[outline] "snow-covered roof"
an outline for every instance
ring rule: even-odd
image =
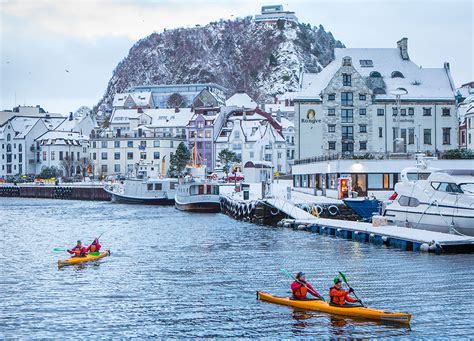
[[[81,141],[89,140],[90,139],[86,136],[76,132],[56,130],[52,130],[54,131],[49,131],[37,138],[36,137],[36,141],[40,141],[44,144],[65,145],[79,145]]]
[[[137,119],[142,115],[148,115],[151,119],[151,123],[146,126],[152,127],[185,127],[194,114],[191,110],[191,108],[180,108],[178,113],[174,108],[157,108],[155,109],[141,109],[140,112],[136,109],[115,109],[110,120],[111,124],[121,124],[128,123],[130,120]]]
[[[335,48],[335,59],[318,74],[303,74],[302,85],[302,89],[294,99],[320,99],[319,95],[327,86],[332,78],[342,65],[343,58],[347,56],[352,58],[352,65],[364,78],[369,78],[372,72],[376,72],[380,73],[385,84],[385,88],[386,94],[376,94],[376,99],[387,99],[394,100],[395,96],[390,94],[390,91],[399,88],[403,88],[407,90],[408,94],[403,96],[402,99],[412,99],[421,100],[425,99],[450,100],[454,100],[454,92],[449,73],[449,69],[444,68],[421,68],[412,61],[402,59],[398,48]],[[372,61],[373,66],[369,67],[363,65],[361,61]],[[392,77],[393,72],[400,72],[404,77]]]
[[[245,137],[246,142],[256,142],[260,140],[267,134],[272,134],[274,137],[276,142],[285,142],[284,139],[272,125],[267,122],[269,121],[256,118],[248,119],[244,119],[241,117],[232,117],[228,119],[234,122],[233,130],[237,128],[236,125],[240,126]],[[218,136],[215,142],[229,142],[230,135],[226,136]]]
[[[243,107],[247,109],[254,109],[258,106],[256,102],[247,94],[242,92],[237,92],[239,93],[236,93],[228,99],[226,101],[226,106],[233,106],[241,108]]]
[[[276,104],[272,103],[270,104],[265,104],[265,109],[267,112],[271,112],[273,113],[278,111],[285,112],[294,112],[294,106],[285,106],[285,104]]]
[[[132,92],[130,94],[137,107],[145,107],[149,105],[151,97],[151,92]]]
[[[287,119],[283,117],[281,117],[279,122],[282,127],[284,130],[289,128],[293,128],[295,127],[294,123]]]
[[[124,104],[126,100],[130,94],[128,93],[118,93],[114,95],[113,103],[113,107],[120,107],[124,106]]]

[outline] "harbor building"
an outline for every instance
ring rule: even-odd
[[[460,122],[459,140],[460,148],[468,149],[474,152],[474,82],[470,82],[462,85],[456,92],[456,97],[458,101],[457,109]]]
[[[160,170],[160,174],[167,175],[170,159],[180,142],[186,142],[187,138],[186,133],[187,125],[194,113],[191,108],[175,108],[171,109],[115,109],[110,119],[110,126],[105,130],[92,134],[90,154],[94,176],[121,175],[133,175],[140,164],[156,165]]]
[[[298,19],[295,14],[295,12],[287,11],[284,10],[283,5],[269,5],[261,7],[261,13],[255,16],[255,22],[269,23],[274,24],[278,22],[278,20],[282,20],[294,23],[298,23]]]
[[[409,58],[407,40],[404,38],[397,42],[397,48],[335,48],[335,59],[318,74],[303,73],[302,89],[294,98],[295,109],[296,153],[298,159],[339,154],[349,158],[355,155],[371,154],[377,155],[425,153],[435,154],[458,147],[458,119],[456,111],[455,90],[448,62],[441,68],[421,68]]]

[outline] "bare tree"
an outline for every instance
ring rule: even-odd
[[[64,172],[65,177],[71,177],[72,173],[71,169],[75,164],[75,163],[71,158],[69,155],[66,155],[60,162],[60,164]]]
[[[178,93],[174,93],[170,95],[167,101],[167,103],[168,107],[173,108],[177,108],[175,107],[181,108],[186,106],[186,101],[184,97]]]

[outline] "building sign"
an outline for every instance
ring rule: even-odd
[[[321,123],[322,121],[321,119],[317,119],[315,118],[316,114],[314,109],[308,109],[306,116],[306,118],[302,118],[301,121],[303,123],[309,123],[313,124],[317,123]]]

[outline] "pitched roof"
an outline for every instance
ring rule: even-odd
[[[371,73],[375,71],[380,73],[386,86],[386,94],[375,94],[376,99],[388,99],[392,100],[396,97],[390,94],[390,91],[398,88],[404,88],[409,93],[401,98],[406,99],[431,99],[454,100],[454,92],[449,72],[446,68],[424,68],[420,67],[410,60],[405,60],[401,58],[398,48],[335,48],[335,59],[318,74],[303,74],[302,85],[302,89],[295,98],[297,99],[320,99],[319,94],[324,90],[341,66],[343,58],[347,56],[352,58],[352,64],[356,71],[366,78],[369,78]],[[372,67],[363,66],[360,60],[371,60],[373,65]],[[398,71],[404,76],[392,78],[392,73]]]
[[[233,106],[241,108],[243,107],[247,109],[254,109],[258,106],[256,102],[247,94],[243,92],[237,92],[228,99],[226,101],[226,106]]]

